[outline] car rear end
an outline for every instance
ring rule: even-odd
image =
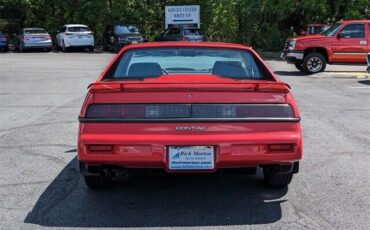
[[[89,27],[82,25],[77,25],[75,26],[68,26],[67,29],[64,34],[64,43],[66,48],[71,47],[81,47],[90,48],[94,47],[94,36],[92,32],[89,28]]]
[[[131,44],[135,44],[144,42],[144,38],[143,37],[140,33],[137,27],[133,26],[116,26],[115,28],[115,32],[117,41],[121,49],[124,46]]]
[[[200,42],[206,41],[203,35],[201,33],[200,29],[196,28],[183,28],[183,41]]]
[[[50,34],[45,30],[41,28],[26,28],[28,29],[24,29],[23,35],[21,39],[22,47],[24,49],[46,49],[51,50],[52,46],[52,42]]]
[[[8,51],[8,39],[6,35],[5,33],[4,35],[4,33],[0,31],[0,50],[7,51]]]
[[[183,68],[166,67],[167,75],[157,73],[157,77],[130,79],[130,69],[127,79],[114,79],[112,68],[116,71],[122,67],[120,63],[127,61],[119,58],[103,73],[101,80],[91,85],[80,115],[80,124],[78,146],[78,156],[87,185],[94,187],[98,184],[91,183],[92,177],[101,182],[116,169],[145,168],[161,169],[169,173],[208,173],[223,169],[243,169],[263,167],[267,175],[276,174],[289,175],[282,184],[275,181],[275,185],[284,185],[291,180],[291,175],[298,171],[298,162],[302,156],[302,141],[299,115],[288,86],[278,81],[271,75],[266,78],[256,73],[254,78],[244,80],[231,78],[227,76],[239,77],[235,61],[216,61],[212,70],[207,74],[200,74],[203,69],[199,65],[199,73],[193,74],[176,73],[190,70]],[[261,68],[264,76],[271,74],[260,58],[249,48],[236,46],[242,51],[258,63],[252,69]],[[145,66],[138,65],[132,76],[138,77],[146,75]],[[194,49],[203,47],[198,44],[193,46],[187,43],[180,45],[166,45]],[[206,44],[209,49],[229,49],[225,46]],[[178,59],[197,59],[190,49],[189,55]],[[170,57],[174,62],[168,61],[168,66],[176,62],[176,57]],[[212,59],[214,53],[210,52],[208,58]],[[161,55],[165,55],[168,50],[162,50]],[[148,60],[147,56],[140,60]],[[129,51],[126,47],[122,52]],[[225,67],[230,70],[225,72]],[[149,46],[137,46],[140,48]],[[206,57],[202,56],[198,61]],[[192,65],[197,66],[196,61]],[[113,78],[108,77],[112,73]],[[248,74],[252,75],[253,70]]]

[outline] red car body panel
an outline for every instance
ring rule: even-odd
[[[103,72],[97,81],[91,85],[80,113],[81,118],[85,117],[87,109],[90,104],[108,104],[112,103],[133,104],[147,103],[168,104],[175,103],[194,104],[205,103],[278,104],[289,104],[292,108],[296,119],[300,118],[299,113],[292,96],[287,85],[279,81],[270,69],[252,49],[241,45],[221,43],[207,43],[163,42],[161,43],[146,43],[135,45],[130,45],[121,50]],[[141,168],[161,168],[169,172],[168,163],[168,146],[213,146],[215,151],[215,166],[212,172],[220,168],[254,167],[259,165],[278,164],[282,165],[289,164],[299,161],[302,157],[302,142],[301,127],[299,122],[234,122],[207,121],[203,122],[117,122],[110,123],[86,122],[80,122],[78,141],[78,157],[80,161],[89,164],[102,164]],[[250,80],[236,81],[232,79],[220,78],[214,76],[194,75],[190,78],[180,75],[146,79],[142,81],[125,81],[103,82],[103,77],[120,55],[130,49],[151,48],[153,47],[200,47],[221,48],[245,50],[253,54],[260,63],[272,76],[272,81]],[[269,149],[270,144],[291,144],[291,149],[278,151]],[[89,145],[108,145],[113,147],[100,151],[93,151],[89,150]],[[178,126],[206,127],[201,129],[178,130]]]

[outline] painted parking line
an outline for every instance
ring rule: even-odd
[[[363,86],[365,87],[350,87],[348,88],[355,89],[370,89],[370,87]]]

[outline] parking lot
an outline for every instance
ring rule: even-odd
[[[252,227],[258,229],[370,229],[370,92],[370,80],[364,72],[366,66],[330,66],[325,73],[308,77],[295,70],[294,66],[278,60],[267,60],[268,64],[283,80],[290,84],[301,113],[304,139],[304,156],[300,166],[300,173],[296,174],[289,188],[275,189],[264,186],[261,173],[255,176],[237,176],[229,174],[199,175],[146,175],[122,178],[109,189],[92,191],[87,188],[78,172],[76,149],[78,122],[77,117],[89,83],[95,80],[114,54],[107,53],[86,53],[82,52],[62,53],[45,53],[29,52],[25,53],[0,53],[0,105],[1,109],[0,132],[1,159],[0,164],[0,229],[55,227],[156,227],[162,228],[187,227],[217,229],[238,229]]]

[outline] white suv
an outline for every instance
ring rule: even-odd
[[[94,38],[93,33],[89,28],[88,26],[79,24],[67,24],[69,25],[64,25],[58,32],[56,36],[57,44],[58,48],[62,49],[63,52],[67,52],[70,47],[74,47],[87,48],[91,51],[95,50],[94,49]]]

